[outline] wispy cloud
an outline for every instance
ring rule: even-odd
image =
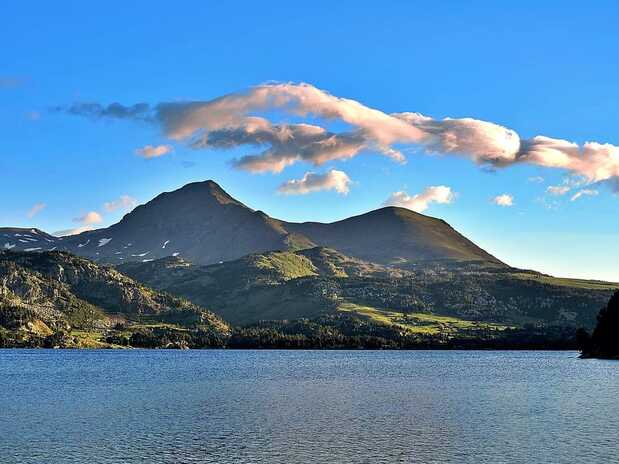
[[[383,202],[382,206],[394,206],[406,208],[418,212],[424,212],[430,207],[432,203],[443,204],[447,204],[452,203],[455,199],[455,195],[451,188],[447,186],[429,186],[420,193],[412,196],[403,191],[398,191],[391,194],[388,199]]]
[[[512,195],[508,194],[502,194],[497,196],[492,200],[495,205],[503,207],[512,207],[514,204],[514,198]]]
[[[46,203],[40,202],[33,205],[26,214],[29,219],[31,219],[34,217],[44,209],[47,207]]]
[[[119,198],[109,202],[105,202],[103,206],[106,212],[114,212],[118,210],[130,211],[136,207],[138,203],[136,199],[128,195],[121,195]]]
[[[540,176],[531,176],[533,177],[529,177],[528,180],[529,182],[534,183],[540,184],[545,182],[545,181],[544,177]]]
[[[170,153],[174,148],[170,145],[155,145],[157,146],[150,145],[146,145],[146,146],[139,148],[135,151],[137,155],[147,159],[160,157]]]
[[[572,202],[577,200],[583,197],[584,196],[596,196],[600,193],[596,190],[588,189],[582,189],[573,195],[570,199]]]
[[[139,103],[129,106],[125,106],[119,103],[113,103],[107,106],[92,102],[80,102],[75,103],[68,107],[60,106],[56,106],[49,109],[53,112],[65,112],[69,114],[89,117],[95,119],[102,118],[135,119],[150,120],[150,115],[151,107],[146,103]]]
[[[521,163],[560,169],[583,177],[589,183],[619,179],[619,147],[607,143],[587,142],[581,145],[569,141],[540,135],[527,139],[521,138],[515,131],[496,123],[469,118],[435,119],[415,112],[386,113],[350,99],[337,97],[308,84],[279,83],[256,86],[245,92],[233,93],[208,101],[161,103],[151,107],[143,102],[129,107],[116,103],[106,106],[96,103],[76,104],[63,110],[68,112],[97,118],[106,117],[146,120],[160,125],[164,135],[173,140],[187,140],[192,148],[226,148],[267,146],[264,150],[246,156],[233,163],[239,168],[255,172],[271,171],[278,172],[295,163],[303,161],[318,165],[331,160],[351,158],[363,152],[379,152],[401,162],[406,159],[399,147],[412,144],[426,152],[463,156],[483,166],[504,167]],[[310,116],[326,121],[341,121],[352,129],[334,134],[318,125],[277,123],[255,115],[277,109],[296,118]]]
[[[550,186],[547,188],[547,192],[552,195],[555,196],[562,196],[568,193],[571,189],[571,187],[567,185],[559,185],[557,186]]]
[[[317,174],[312,172],[308,172],[300,179],[290,180],[280,185],[278,191],[283,194],[290,195],[301,195],[324,190],[334,190],[339,193],[345,195],[349,193],[350,187],[352,181],[346,173],[338,170],[333,169],[323,174]]]

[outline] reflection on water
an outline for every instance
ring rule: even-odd
[[[573,352],[508,352],[228,351],[92,351],[0,350],[0,462],[5,463],[340,463],[610,463],[619,460],[619,362],[578,360]]]

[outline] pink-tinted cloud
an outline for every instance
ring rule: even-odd
[[[96,117],[130,118],[154,122],[161,125],[164,135],[173,140],[187,140],[193,148],[229,148],[267,145],[264,150],[237,160],[235,166],[255,172],[278,172],[297,162],[303,161],[318,165],[328,160],[348,159],[366,151],[383,153],[402,163],[404,156],[398,148],[403,145],[418,147],[426,152],[467,157],[476,163],[502,167],[523,163],[564,170],[571,174],[581,176],[589,183],[619,180],[619,147],[606,143],[590,142],[580,145],[573,142],[541,135],[523,139],[513,130],[492,122],[469,118],[455,118],[436,119],[413,112],[386,113],[351,99],[338,97],[308,84],[277,83],[256,86],[245,92],[233,93],[208,101],[161,103],[153,107],[142,103],[126,107],[117,103],[107,106],[94,103],[72,105],[66,112]],[[349,127],[342,132],[333,133],[315,123],[275,123],[257,115],[274,111],[297,118],[311,117],[325,122],[337,121]]]
[[[502,194],[497,196],[492,200],[495,205],[503,207],[512,207],[514,204],[514,198],[512,195],[508,194]]]
[[[136,154],[146,159],[155,158],[163,156],[171,152],[174,148],[170,145],[159,145],[155,146],[151,145],[146,145],[146,146],[136,149]]]
[[[39,213],[44,209],[45,209],[47,205],[43,202],[39,202],[39,203],[34,204],[26,214],[29,219],[31,219]]]
[[[54,235],[61,236],[76,235],[86,231],[93,230],[95,225],[97,225],[103,222],[103,218],[101,214],[96,211],[89,211],[81,216],[74,218],[73,222],[80,224],[80,226],[75,228],[54,232]]]
[[[121,195],[119,198],[109,202],[104,203],[103,208],[108,212],[114,212],[118,210],[130,211],[136,207],[138,203],[136,199],[128,195]]]

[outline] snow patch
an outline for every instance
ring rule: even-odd
[[[173,257],[177,257],[180,253],[178,252],[176,252],[172,254]]]
[[[79,249],[80,248],[85,246],[89,244],[90,240],[89,238],[85,243],[81,244],[78,244]]]
[[[103,239],[99,239],[99,242],[98,247],[101,247],[107,245],[110,241],[111,243],[112,238],[101,238]]]
[[[41,250],[41,247],[37,247],[35,248],[27,248],[23,250],[26,252],[31,252]]]
[[[165,249],[167,245],[170,241],[171,240],[167,240],[163,243],[162,248],[163,249]]]
[[[154,261],[154,259],[143,259],[142,261],[143,263],[150,262]]]
[[[55,246],[51,248],[47,251],[52,251],[56,250],[57,247]]]
[[[4,244],[4,249],[9,250],[15,247],[15,245],[7,242],[7,243]]]

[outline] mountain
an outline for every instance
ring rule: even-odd
[[[386,207],[330,224],[308,222],[299,224],[291,223],[283,223],[286,230],[305,236],[312,242],[324,247],[334,248],[345,254],[380,264],[402,266],[432,262],[457,263],[476,262],[501,266],[503,263],[467,239],[442,220],[423,215],[404,208],[394,207]]]
[[[575,327],[593,328],[597,311],[617,288],[617,284],[557,278],[530,271],[511,268],[454,230],[446,222],[401,208],[387,207],[332,223],[293,223],[275,219],[234,199],[213,181],[192,183],[172,192],[163,193],[124,216],[116,225],[68,237],[55,237],[37,229],[0,228],[0,303],[0,340],[10,337],[9,347],[21,343],[19,337],[39,340],[67,331],[79,346],[86,332],[91,345],[169,346],[204,347],[227,343],[231,346],[257,347],[388,346],[394,347],[441,346],[460,340],[455,346],[470,346],[471,340],[509,340],[508,344],[473,346],[564,346],[565,330],[573,337]],[[544,340],[554,337],[559,343],[518,343],[533,334]],[[232,335],[228,322],[237,327]]]
[[[0,250],[27,251],[54,251],[61,239],[35,228],[23,228],[5,227],[0,229]]]
[[[62,252],[48,252],[32,253],[0,251],[0,340],[3,332],[8,331],[12,336],[25,342],[32,338],[43,338],[58,332],[103,331],[119,324],[145,323],[152,324],[173,324],[200,328],[211,333],[222,335],[228,333],[230,327],[216,315],[184,299],[151,289],[109,267],[99,265],[89,260]]]
[[[317,247],[298,251],[279,251],[248,255],[240,259],[213,265],[195,265],[178,257],[171,257],[147,263],[126,263],[118,267],[120,271],[155,288],[186,298],[202,306],[208,307],[226,320],[236,325],[254,324],[266,320],[281,320],[312,319],[345,313],[381,324],[395,325],[407,331],[432,330],[439,332],[484,330],[531,325],[552,325],[578,327],[593,327],[598,310],[617,287],[617,284],[556,278],[534,272],[501,267],[458,269],[424,269],[406,270],[364,261],[347,256],[337,250]]]
[[[190,183],[173,192],[162,193],[149,202],[134,209],[118,223],[106,228],[85,232],[75,236],[56,238],[35,230],[0,229],[0,238],[5,249],[37,251],[55,249],[66,251],[104,263],[117,264],[130,261],[144,262],[168,256],[180,256],[197,264],[211,264],[237,259],[248,254],[277,250],[296,250],[321,246],[336,249],[349,256],[380,264],[407,267],[418,265],[463,265],[480,264],[484,266],[505,267],[503,263],[458,233],[444,221],[419,214],[403,208],[389,207],[329,224],[312,222],[292,223],[272,218],[260,211],[254,211],[229,195],[213,181]]]

